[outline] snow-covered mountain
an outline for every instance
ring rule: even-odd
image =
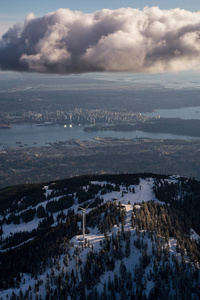
[[[0,249],[0,299],[177,299],[200,299],[200,277],[199,266],[200,250],[199,239],[200,229],[198,216],[200,211],[199,193],[200,185],[199,181],[173,176],[168,176],[141,174],[124,174],[120,175],[82,176],[43,185],[18,186],[0,190],[0,232],[1,236]],[[81,207],[86,208],[86,232],[83,240],[82,224],[83,220]]]

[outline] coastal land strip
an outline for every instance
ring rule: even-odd
[[[196,119],[190,120],[185,120],[178,118],[152,118],[150,119],[149,119],[144,122],[137,122],[133,124],[128,123],[122,124],[106,124],[90,126],[85,127],[84,131],[86,132],[95,131],[107,131],[105,130],[112,131],[141,131],[155,133],[167,133],[171,134],[189,136],[200,137],[200,120]]]

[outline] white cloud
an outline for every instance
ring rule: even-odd
[[[177,9],[169,10],[162,10],[157,7],[150,8],[146,7],[142,10],[128,8],[124,8],[116,10],[110,10],[106,9],[89,14],[85,14],[81,12],[64,9],[60,9],[41,18],[36,18],[33,14],[29,14],[23,24],[15,26],[4,35],[0,42],[0,68],[6,70],[12,70],[48,73],[62,73],[66,74],[71,73],[95,71],[120,71],[143,72],[154,72],[177,71],[191,69],[200,69],[200,12],[191,12],[184,10]]]

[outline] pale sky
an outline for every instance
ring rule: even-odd
[[[0,36],[16,23],[23,22],[25,18],[28,13],[32,12],[38,17],[42,16],[48,13],[56,10],[60,8],[68,8],[72,10],[77,10],[85,12],[93,12],[104,8],[115,9],[123,7],[128,7],[137,8],[141,9],[146,6],[152,7],[153,6],[158,6],[162,9],[180,8],[192,11],[200,11],[200,0],[135,0],[103,0],[99,1],[89,0],[48,0],[36,0],[32,1],[28,0],[0,0]]]

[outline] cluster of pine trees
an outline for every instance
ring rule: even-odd
[[[181,179],[173,182],[168,180],[167,176],[154,175],[154,191],[157,198],[167,204],[163,205],[149,201],[142,203],[138,210],[138,206],[133,206],[132,219],[132,229],[125,232],[126,218],[126,211],[122,204],[114,201],[103,203],[102,194],[114,191],[120,191],[120,187],[124,186],[122,193],[135,191],[130,185],[138,184],[141,174],[124,174],[120,175],[90,176],[72,178],[49,184],[50,193],[46,199],[44,185],[36,185],[30,186],[23,191],[23,186],[0,190],[0,212],[2,216],[0,226],[1,237],[3,233],[2,224],[29,222],[35,217],[40,219],[38,227],[30,232],[22,231],[0,240],[2,250],[28,241],[20,246],[0,253],[0,289],[13,288],[18,288],[26,282],[23,274],[29,273],[35,283],[34,288],[30,286],[25,292],[20,290],[18,296],[13,292],[11,299],[41,299],[39,292],[40,286],[44,284],[39,275],[46,273],[45,284],[45,299],[65,299],[69,296],[73,299],[87,300],[94,299],[98,300],[121,299],[150,299],[189,300],[200,298],[200,275],[198,263],[200,259],[200,245],[195,241],[190,239],[190,229],[192,228],[199,234],[200,222],[199,218],[200,208],[199,202],[200,188],[200,183],[192,179]],[[73,237],[82,233],[80,226],[82,218],[80,210],[75,214],[72,206],[76,201],[84,208],[90,203],[91,210],[87,215],[87,224],[86,233],[90,233],[88,228],[98,228],[99,233],[104,234],[104,239],[100,241],[100,251],[95,251],[93,245],[87,240],[75,247],[70,241]],[[170,254],[170,238],[177,239],[176,254]],[[133,253],[139,258],[134,267],[125,263]],[[120,230],[115,234],[110,234],[114,225]],[[88,248],[86,259],[82,260],[82,252]],[[107,272],[109,275],[108,280],[101,283],[103,277]],[[69,269],[71,260],[75,261],[74,267]],[[55,221],[59,222],[54,227],[50,227]],[[105,183],[90,183],[101,180]],[[64,214],[63,209],[68,209],[68,213]],[[46,204],[38,205],[46,200]],[[5,199],[10,199],[5,203]]]
[[[70,255],[70,248],[74,246],[67,243],[65,246],[65,254],[63,258],[64,266],[61,268],[60,261],[61,255],[56,256],[55,258],[50,260],[51,271],[46,274],[45,286],[46,292],[45,299],[67,299],[68,296],[75,300],[90,300],[95,299],[99,300],[122,299],[142,299],[146,300],[161,299],[177,300],[181,299],[186,300],[198,299],[200,294],[199,281],[200,283],[200,275],[199,268],[193,263],[186,261],[184,253],[180,253],[180,260],[178,255],[170,255],[169,245],[163,237],[144,231],[137,230],[125,232],[123,229],[116,234],[112,234],[109,238],[107,235],[101,244],[102,248],[99,252],[93,251],[93,246],[87,240],[78,247],[74,247]],[[31,287],[24,293],[20,292],[20,298],[13,293],[12,299],[30,299],[35,294],[37,299],[43,299],[38,294],[39,288],[43,283],[38,278],[37,273],[34,277],[35,283],[34,291]],[[138,261],[133,267],[124,263],[124,259],[128,259],[133,251],[140,254]],[[85,260],[81,260],[81,254],[86,247],[90,249]],[[73,259],[75,262],[75,267],[69,270],[69,262]],[[109,273],[108,280],[105,280],[101,283],[103,276],[107,271]],[[151,282],[152,288],[148,290],[148,282]],[[23,282],[23,277],[19,276],[18,280]],[[98,287],[103,284],[103,288]]]
[[[184,224],[184,229],[188,232],[189,228],[193,228],[200,236],[200,217],[199,219],[200,211],[200,184],[198,180],[192,179],[186,179],[182,178],[176,182],[170,182],[166,179],[160,179],[156,178],[154,182],[155,182],[154,189],[155,196],[160,200],[170,204],[170,206],[176,213],[178,219],[181,219]]]

